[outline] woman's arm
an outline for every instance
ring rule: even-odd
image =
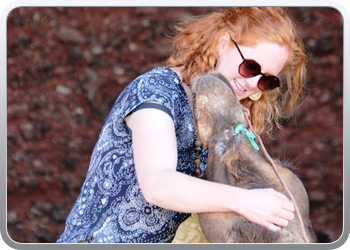
[[[261,225],[273,231],[277,230],[282,226],[286,226],[290,220],[294,217],[293,213],[294,209],[292,202],[287,199],[284,195],[277,192],[272,189],[265,189],[247,190],[222,184],[199,179],[176,171],[177,161],[177,150],[176,139],[173,121],[169,115],[162,111],[155,109],[143,109],[131,114],[125,119],[127,124],[132,131],[133,147],[136,171],[141,190],[146,200],[150,203],[171,210],[189,213],[214,212],[236,212],[241,214],[251,221]]]

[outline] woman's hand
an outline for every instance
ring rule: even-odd
[[[247,190],[247,195],[239,201],[240,207],[236,210],[243,216],[250,221],[260,225],[272,231],[278,231],[283,227],[287,226],[289,222],[294,218],[294,213],[295,209],[293,203],[284,195],[278,192],[271,188],[272,189],[257,189]]]

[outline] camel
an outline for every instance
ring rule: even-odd
[[[301,181],[285,164],[278,160],[273,160],[279,174],[290,191],[289,195],[271,163],[263,152],[261,144],[253,137],[257,136],[248,129],[250,123],[229,82],[221,74],[213,72],[197,78],[192,87],[193,97],[194,119],[198,134],[204,148],[209,150],[207,166],[207,180],[222,183],[247,189],[272,188],[288,197],[291,192],[300,217],[296,216],[287,226],[276,232],[271,231],[259,225],[249,221],[241,215],[236,213],[202,213],[198,214],[200,225],[207,240],[213,243],[303,243],[308,242],[312,243],[317,241],[316,234],[313,229],[309,215],[309,200],[305,187]]]

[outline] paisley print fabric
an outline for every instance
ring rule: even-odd
[[[150,102],[163,105],[170,113],[174,122],[177,139],[178,155],[177,171],[190,175],[195,175],[194,135],[195,131],[190,104],[185,92],[176,73],[166,67],[158,67],[138,77],[128,85],[118,97],[103,127],[98,140],[93,150],[87,175],[82,187],[81,192],[67,218],[65,230],[57,241],[59,243],[72,243],[82,241],[87,241],[93,243],[123,243],[172,242],[179,225],[191,215],[165,209],[148,203],[144,198],[141,192],[136,176],[133,157],[131,133],[123,119],[142,103]],[[201,154],[202,162],[202,170],[204,170],[208,152],[204,149]]]

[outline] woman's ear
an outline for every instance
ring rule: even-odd
[[[221,34],[219,39],[221,40],[219,41],[220,47],[220,51],[219,55],[221,55],[221,54],[224,49],[226,45],[227,47],[229,43],[230,45],[230,35],[227,31],[223,31]]]

